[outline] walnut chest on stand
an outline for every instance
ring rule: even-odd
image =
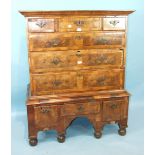
[[[128,15],[134,11],[103,11],[98,11],[19,11],[26,17],[27,25],[28,53],[29,60],[30,82],[26,104],[27,108],[28,123],[29,141],[30,145],[34,146],[38,143],[37,136],[38,131],[56,130],[58,135],[57,138],[59,142],[64,142],[65,138],[66,130],[72,121],[78,117],[84,117],[88,118],[94,128],[94,135],[96,138],[100,138],[102,134],[102,129],[104,125],[111,123],[117,123],[119,127],[118,133],[121,135],[125,135],[127,126],[128,115],[129,93],[124,89],[125,81],[126,47],[127,29],[127,23]]]

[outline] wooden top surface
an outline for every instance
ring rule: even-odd
[[[27,102],[27,105],[37,104],[44,103],[54,103],[52,104],[58,103],[73,102],[77,103],[77,99],[79,101],[90,100],[94,99],[96,100],[105,99],[114,98],[127,97],[131,95],[125,90],[106,91],[92,91],[84,93],[74,93],[64,94],[52,95],[36,96],[31,96],[30,91],[29,84],[28,86],[27,93],[27,98],[29,102]]]
[[[104,15],[113,16],[119,16],[117,15],[122,16],[120,15],[124,16],[128,15],[134,12],[136,10],[73,10],[63,11],[65,10],[57,11],[27,11],[25,10],[21,11],[23,10],[19,11],[20,13],[26,17],[30,17],[51,16],[77,16],[75,15],[80,16],[87,16],[91,15],[96,16],[106,16]]]

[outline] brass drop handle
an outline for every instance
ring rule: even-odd
[[[55,58],[52,59],[51,63],[55,65],[57,65],[62,61],[60,59],[55,57]]]
[[[105,55],[98,55],[100,56],[96,58],[96,62],[99,63],[106,63],[108,59],[109,58]]]
[[[91,104],[96,103],[96,100],[94,98],[90,98],[92,99],[88,99],[89,103],[93,103]]]
[[[106,81],[106,77],[102,76],[104,77],[99,77],[96,81],[97,85],[99,85],[104,86]]]
[[[82,36],[80,35],[76,35],[75,38],[77,40],[81,40],[82,38]]]
[[[81,52],[79,51],[77,51],[76,54],[77,57],[81,57]]]
[[[63,83],[61,82],[62,81],[56,80],[52,82],[52,84],[54,88],[59,86]]]
[[[112,104],[111,107],[112,109],[116,109],[118,106],[116,104]]]
[[[119,20],[112,20],[108,22],[110,23],[110,24],[114,26],[116,26],[119,22]]]
[[[80,26],[84,25],[84,21],[78,20],[79,21],[75,21],[74,24],[77,24],[75,25]]]
[[[54,47],[59,45],[61,42],[62,41],[58,38],[55,38],[55,39],[48,41],[47,41],[45,46],[48,48],[51,47],[55,46]]]
[[[38,26],[41,28],[43,28],[47,23],[44,21],[37,21],[36,24]]]
[[[41,113],[48,114],[46,113],[50,112],[50,108],[48,107],[40,107]]]
[[[82,73],[81,72],[77,72],[77,76],[80,77],[82,77]]]
[[[59,39],[55,39],[53,40],[52,41],[52,45],[56,46],[60,44],[60,40]]]

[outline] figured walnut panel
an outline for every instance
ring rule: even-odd
[[[122,118],[120,119],[127,119],[128,117],[128,111],[129,101],[129,97],[125,97],[124,100],[123,104],[122,105],[122,113],[121,111],[122,115]]]
[[[100,112],[101,108],[100,102],[95,100],[93,101],[92,99],[92,101],[81,103],[65,103],[63,109],[60,110],[62,110],[61,113],[62,116],[71,115],[82,115],[91,114],[95,114]]]
[[[93,49],[95,50],[82,51],[81,54],[83,65],[83,66],[87,66],[92,67],[90,66],[97,67],[104,67],[102,68],[109,67],[113,67],[117,68],[123,66],[124,57],[123,59],[124,52],[123,54],[122,50],[116,50],[110,49],[112,50],[98,49]]]
[[[55,34],[57,33],[52,34],[48,33],[44,34],[40,33],[41,34],[31,34],[29,37],[29,50],[32,51],[37,51],[54,50],[61,50],[66,49],[67,51],[67,48],[73,46],[73,41],[74,43],[73,38],[74,38],[72,34],[62,33],[64,34]]]
[[[36,106],[34,107],[35,121],[35,126],[36,124],[37,128],[42,129],[49,129],[51,128],[57,123],[58,119],[58,106],[54,105],[47,105],[49,106],[45,105],[46,106],[42,105],[39,105],[41,106]]]
[[[120,48],[125,46],[125,33],[123,32],[103,32],[101,33],[91,33],[84,35],[83,44],[83,46],[88,47],[90,46],[91,48],[95,47],[102,48],[111,48],[115,47],[116,48]]]
[[[51,94],[52,94],[56,92],[70,92],[76,89],[77,89],[77,73],[75,72],[61,72],[59,73],[55,73],[39,74],[35,74],[31,75],[31,80],[32,84],[31,93],[34,95]]]
[[[94,17],[95,18],[81,17],[65,17],[63,18],[62,18],[58,21],[60,22],[59,27],[59,32],[77,32],[82,31],[80,32],[85,31],[97,31],[102,30],[102,18],[98,18]]]
[[[99,70],[94,70],[88,71],[83,73],[83,88],[85,88],[93,90],[95,89],[96,90],[102,89],[103,90],[118,89],[122,89],[124,87],[124,83],[123,79],[124,75],[124,70],[119,69],[113,70],[115,69],[111,70],[101,70],[97,69]]]
[[[33,34],[29,35],[29,50],[32,51],[37,51],[56,50],[62,50],[77,49],[84,48],[82,49],[101,48],[120,48],[125,46],[125,33],[123,32],[96,32],[92,33],[57,33],[49,34],[51,33],[41,34],[43,33],[37,34]]]
[[[34,72],[47,72],[57,70],[74,69],[72,68],[77,66],[78,57],[76,55],[76,51],[53,51],[51,52],[32,52],[30,53],[30,57],[31,71]]]
[[[84,69],[103,68],[107,67],[110,68],[116,68],[121,67],[123,66],[124,58],[123,56],[124,54],[122,50],[109,50],[96,49],[92,50],[84,50],[60,51],[40,52],[31,52],[29,56],[30,56],[30,68],[32,72],[46,72],[53,71],[72,70]]]
[[[39,18],[36,19],[34,18],[30,18],[29,20],[28,18],[28,31],[31,32],[54,32],[58,31],[58,19],[50,18],[52,19],[41,18],[37,19]]]
[[[126,102],[123,98],[123,100],[115,100],[103,101],[103,121],[117,121],[121,119],[122,119],[123,115],[123,111],[126,110],[124,111],[128,111],[128,106],[126,106]]]

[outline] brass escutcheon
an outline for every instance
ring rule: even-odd
[[[40,108],[41,112],[45,114],[49,112],[50,112],[50,107],[48,106],[41,106]]]
[[[80,20],[76,21],[74,21],[74,24],[78,26],[80,26],[84,25],[85,22]]]
[[[119,22],[119,20],[112,20],[108,22],[110,23],[110,24],[114,26],[116,26]]]
[[[41,28],[43,28],[47,23],[44,21],[37,21],[36,24],[38,26]]]
[[[112,104],[111,107],[112,109],[116,109],[117,107],[117,105],[116,104]]]

